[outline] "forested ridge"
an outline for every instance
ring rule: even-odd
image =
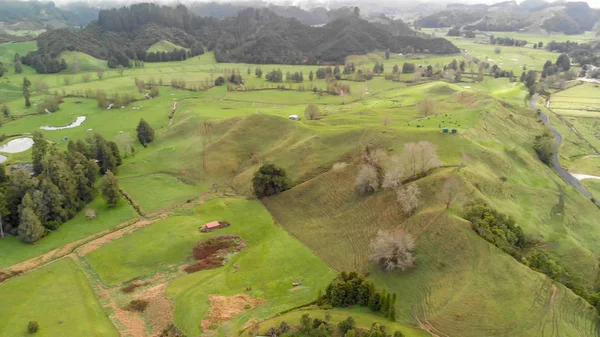
[[[460,50],[443,38],[429,39],[412,36],[396,36],[388,30],[352,15],[337,19],[321,27],[308,26],[293,18],[284,18],[268,9],[246,9],[235,16],[221,20],[196,16],[184,6],[170,7],[151,4],[138,4],[127,7],[101,11],[98,19],[81,30],[60,29],[43,33],[38,39],[38,50],[27,57],[24,63],[29,64],[33,58],[57,59],[62,51],[73,50],[80,51],[101,59],[110,60],[109,66],[131,66],[130,60],[161,61],[166,60],[149,60],[146,50],[153,44],[164,39],[190,50],[184,55],[167,61],[182,59],[203,53],[205,49],[214,50],[217,62],[277,63],[282,64],[317,64],[323,62],[342,62],[349,54],[362,54],[376,50],[388,50],[399,53],[409,46],[416,51],[443,54],[456,53]]]

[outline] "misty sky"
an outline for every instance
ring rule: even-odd
[[[415,1],[411,0],[352,0],[263,0],[261,1],[272,3],[286,5],[298,5],[302,7],[311,7],[319,5],[327,7],[339,7],[345,5],[353,5],[362,3],[375,4],[382,4],[386,6],[402,7],[403,2],[409,3],[414,5]],[[111,5],[116,3],[123,4],[128,4],[142,2],[169,3],[178,3],[201,2],[242,3],[246,1],[242,0],[156,0],[52,0],[58,5],[70,2],[86,2],[92,4],[96,4],[104,7],[109,4]],[[418,2],[434,2],[443,4],[452,3],[480,3],[491,4],[503,1],[504,0],[422,0]],[[600,8],[600,0],[588,0],[587,2],[591,7]],[[516,0],[520,3],[524,0]],[[257,0],[247,0],[248,2]],[[20,0],[24,2],[29,0]],[[46,0],[37,0],[41,2]]]

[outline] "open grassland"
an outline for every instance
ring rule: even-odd
[[[156,272],[164,272],[173,266],[190,263],[189,257],[196,242],[218,235],[230,234],[239,235],[249,247],[228,258],[226,267],[202,271],[175,279],[168,289],[168,293],[175,301],[175,322],[187,334],[196,336],[199,332],[199,323],[206,315],[209,309],[206,297],[211,294],[230,296],[243,292],[249,285],[253,288],[248,294],[253,297],[265,299],[266,303],[244,313],[221,327],[222,331],[228,335],[237,332],[249,318],[264,319],[284,309],[313,301],[316,295],[336,274],[308,249],[274,224],[268,213],[259,202],[234,198],[211,200],[198,207],[193,214],[174,216],[146,227],[109,244],[89,254],[86,259],[105,283],[112,285],[137,277],[146,277]],[[232,226],[210,233],[199,233],[198,228],[207,222],[217,220],[230,222]],[[298,280],[302,281],[302,287],[291,287]]]
[[[12,236],[8,236],[1,240],[0,245],[3,250],[10,251],[10,254],[0,254],[0,269],[7,267],[12,265],[48,252],[55,249],[97,233],[111,229],[120,224],[133,219],[137,216],[135,212],[124,200],[120,201],[118,206],[114,208],[108,208],[104,200],[99,196],[76,216],[61,226],[58,230],[54,231],[42,240],[34,245],[30,245],[23,243],[17,238]],[[85,209],[91,209],[95,211],[97,215],[97,219],[87,219],[85,216]]]
[[[200,323],[210,311],[207,295],[236,295],[251,287],[247,294],[267,301],[208,332],[224,336],[235,335],[251,319],[264,320],[283,310],[312,301],[334,276],[333,269],[368,271],[379,287],[398,293],[398,324],[387,322],[411,336],[424,336],[418,328],[442,336],[596,336],[597,314],[587,303],[559,284],[526,267],[477,236],[460,217],[462,203],[477,198],[514,217],[525,233],[562,265],[588,290],[597,284],[599,246],[598,209],[540,162],[531,148],[532,138],[544,130],[535,112],[523,108],[526,93],[521,84],[486,77],[481,83],[405,83],[388,81],[381,75],[368,82],[347,82],[352,92],[345,96],[319,95],[310,90],[326,88],[325,80],[308,81],[308,73],[317,66],[217,64],[211,52],[182,62],[146,63],[144,68],[126,69],[123,75],[107,68],[101,80],[92,68],[106,62],[74,54],[90,69],[78,74],[35,75],[28,66],[22,75],[8,74],[0,80],[1,99],[8,100],[14,119],[3,119],[2,134],[31,134],[43,125],[64,126],[85,115],[86,121],[79,127],[41,133],[63,150],[69,140],[82,139],[96,132],[118,143],[123,154],[127,144],[135,144],[135,155],[129,153],[117,172],[121,186],[146,213],[185,203],[211,189],[218,195],[239,195],[225,199],[212,199],[192,210],[175,210],[166,218],[118,239],[84,256],[93,277],[116,289],[124,282],[136,278],[147,281],[168,274],[168,294],[174,301],[174,323],[188,335],[200,335]],[[392,191],[382,191],[370,197],[358,197],[353,189],[362,149],[367,145],[384,150],[389,156],[401,153],[406,142],[428,141],[436,145],[442,163],[453,167],[440,168],[414,183],[421,187],[422,210],[410,218],[400,211]],[[132,219],[136,213],[123,201],[117,209],[107,210],[99,198],[90,205],[100,216],[94,221],[79,215],[36,245],[25,245],[10,237],[1,242],[12,254],[0,257],[0,267],[10,265]],[[55,114],[40,114],[23,106],[21,85],[24,74],[66,95],[101,89],[109,94],[128,92],[140,100],[122,108],[102,109],[91,99],[68,97]],[[417,268],[406,272],[382,273],[368,262],[369,242],[378,229],[391,229],[400,226],[417,237]],[[195,242],[221,234],[240,235],[249,248],[228,257],[226,266],[183,276],[180,266],[188,263]],[[510,47],[495,55],[491,46],[460,40],[461,47],[483,60],[487,56],[507,70],[536,67],[558,56],[547,51]],[[269,213],[260,203],[241,198],[251,194],[251,176],[265,162],[285,168],[294,188],[264,201]],[[440,68],[461,56],[393,55],[386,61],[383,52],[348,58],[362,69],[372,69],[374,62],[384,62],[386,72],[406,61]],[[582,161],[590,148],[552,114],[552,122],[566,138],[561,148],[562,165],[596,166],[594,160]],[[223,86],[199,92],[170,88],[171,79],[184,79],[187,86],[209,85],[232,69],[240,72],[247,83],[237,91],[229,91]],[[301,84],[283,83],[288,90],[273,90],[275,85],[253,75],[257,66],[264,70],[303,71],[305,81]],[[437,198],[448,176],[456,174],[464,181],[456,190],[459,201],[446,211]],[[139,146],[134,130],[142,117],[156,130],[156,139],[146,147]],[[159,97],[147,101],[134,85],[135,78],[161,84]],[[560,93],[575,101],[579,94],[593,99],[596,88],[585,84]],[[199,226],[213,220],[228,220],[233,226],[210,233],[198,233]],[[355,310],[332,310],[336,318],[355,312],[360,327],[379,317]],[[417,104],[425,97],[435,98],[435,114],[421,117]],[[317,105],[323,117],[317,120],[306,120],[304,110],[309,102]],[[33,88],[32,102],[36,104],[47,95]],[[12,53],[32,46],[16,44],[3,47]],[[27,161],[27,153],[10,157],[11,162]],[[175,101],[179,102],[172,123],[168,120]],[[300,122],[286,119],[292,113],[301,116]],[[443,128],[457,129],[457,134],[443,134]],[[331,169],[338,162],[349,164],[343,169]],[[301,287],[291,287],[291,282],[302,281]],[[298,317],[298,311],[283,317]]]
[[[41,329],[34,335],[51,337],[58,336],[120,336],[106,316],[84,274],[70,258],[65,258],[48,266],[8,281],[0,285],[0,292],[2,296],[2,305],[0,305],[0,336],[31,336],[27,331],[27,325],[29,321],[37,321]]]
[[[422,330],[405,326],[398,323],[390,321],[384,317],[375,314],[367,308],[361,307],[356,307],[352,308],[336,308],[329,310],[316,309],[314,310],[300,310],[294,311],[277,316],[260,323],[261,331],[262,335],[266,334],[269,328],[273,327],[277,328],[283,321],[291,325],[296,325],[303,314],[309,314],[311,318],[325,320],[325,315],[330,314],[330,323],[337,324],[348,317],[352,317],[355,321],[357,328],[369,329],[373,322],[378,322],[386,327],[386,331],[390,333],[397,331],[402,332],[405,337],[424,337],[429,335]]]
[[[185,48],[177,45],[165,40],[160,40],[162,41],[157,42],[150,47],[148,48],[147,52],[155,52],[153,53],[160,52],[170,52],[174,50],[185,49],[187,48]]]

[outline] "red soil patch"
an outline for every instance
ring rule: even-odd
[[[214,324],[230,320],[234,317],[265,302],[265,299],[255,299],[246,294],[239,294],[229,297],[225,296],[209,295],[208,297],[210,304],[210,310],[208,315],[201,323],[201,328],[204,330],[208,329]]]
[[[185,267],[184,270],[189,273],[195,272],[201,270],[216,268],[224,265],[226,256],[230,253],[239,251],[247,247],[246,243],[238,236],[232,235],[221,235],[197,243],[193,250],[193,256],[197,261],[196,263]]]

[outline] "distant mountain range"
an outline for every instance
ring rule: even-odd
[[[4,27],[9,27],[13,30],[28,30],[53,29],[76,26],[84,26],[93,20],[97,18],[100,9],[84,3],[72,3],[60,8],[52,2],[26,1],[4,0],[0,4],[0,21]]]
[[[460,27],[470,30],[495,31],[524,31],[537,33],[552,32],[570,34],[579,34],[593,29],[600,19],[600,10],[590,8],[586,2],[548,2],[541,0],[526,0],[520,4],[514,1],[506,1],[491,5],[478,4],[476,5],[450,4],[443,10],[422,17],[415,21],[416,26],[428,28],[449,27]]]
[[[147,48],[157,42],[166,40],[183,47],[199,50],[201,46],[214,51],[218,62],[300,64],[343,63],[345,57],[352,54],[362,54],[377,50],[389,50],[394,53],[412,50],[419,52],[446,54],[459,52],[458,48],[443,38],[432,39],[420,37],[400,20],[381,18],[380,22],[371,23],[358,17],[356,12],[336,19],[322,26],[314,27],[301,23],[298,19],[282,17],[270,9],[245,9],[235,16],[222,19],[197,16],[182,5],[171,7],[148,4],[140,4],[122,8],[100,11],[98,20],[91,23],[82,30],[62,29],[48,31],[37,38],[39,51],[28,56],[28,63],[45,62],[58,57],[64,50],[77,50],[101,59],[110,60],[109,65],[116,66],[120,64],[127,66],[130,59],[147,60]]]

